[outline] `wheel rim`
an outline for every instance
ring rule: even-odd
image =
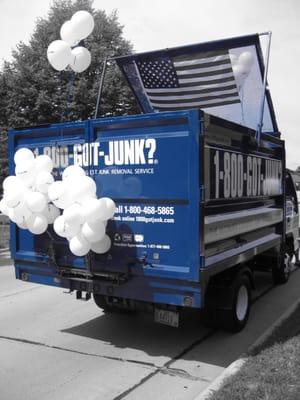
[[[245,318],[247,313],[248,307],[249,297],[247,288],[244,285],[240,287],[238,293],[236,307],[236,314],[237,318],[239,321],[243,321]]]

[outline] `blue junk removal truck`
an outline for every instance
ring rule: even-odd
[[[107,231],[113,244],[108,252],[100,255],[91,252],[85,257],[75,257],[70,251],[66,240],[57,236],[51,228],[44,234],[36,236],[11,224],[11,248],[17,279],[76,290],[77,297],[89,299],[92,295],[97,305],[107,311],[116,309],[151,310],[157,322],[178,326],[180,310],[185,308],[204,309],[210,321],[233,331],[239,331],[245,326],[249,313],[254,269],[271,270],[275,283],[283,283],[288,280],[292,256],[298,257],[298,205],[293,183],[286,170],[284,142],[280,138],[269,92],[266,88],[265,69],[258,34],[243,37],[120,57],[116,61],[132,89],[142,110],[142,115],[106,118],[17,129],[10,132],[9,139],[10,173],[14,172],[13,155],[18,148],[26,147],[38,154],[46,154],[52,157],[57,178],[65,167],[74,164],[79,165],[96,181],[98,197],[111,197],[117,205],[115,216],[108,222]]]

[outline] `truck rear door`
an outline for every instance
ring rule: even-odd
[[[101,271],[148,275],[155,277],[162,277],[198,281],[200,260],[199,249],[199,148],[200,136],[199,113],[195,111],[109,119],[91,121],[90,130],[90,174],[96,180],[99,197],[112,197],[118,206],[114,219],[108,223],[108,233],[112,240],[112,248],[106,255],[95,255],[93,262],[93,272]]]
[[[52,158],[54,165],[53,173],[56,179],[61,179],[61,173],[67,166],[74,163],[77,151],[83,148],[89,140],[89,122],[79,122],[75,123],[55,124],[51,125],[12,131],[9,136],[10,162],[10,175],[14,174],[15,166],[13,160],[13,155],[19,148],[26,147],[33,151],[37,155],[44,154],[48,155]],[[25,263],[27,272],[32,267],[36,273],[39,269],[41,273],[48,274],[47,267],[56,263],[61,266],[68,266],[78,268],[85,268],[85,262],[84,258],[78,258],[72,255],[69,250],[67,241],[55,234],[51,226],[49,226],[48,232],[41,235],[33,235],[27,230],[20,230],[15,224],[11,224],[11,246],[12,256],[15,260],[17,277],[19,271],[23,271],[22,263]],[[39,278],[35,275],[27,279],[34,281]],[[46,276],[40,282],[45,283]]]

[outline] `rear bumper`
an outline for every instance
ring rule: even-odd
[[[147,276],[131,276],[128,280],[125,279],[121,281],[105,279],[97,276],[84,276],[84,271],[70,272],[69,276],[56,274],[51,268],[40,265],[40,266],[19,263],[15,263],[16,278],[25,281],[68,289],[72,291],[75,290],[115,297],[157,304],[164,304],[184,307],[199,308],[203,307],[201,287],[199,283],[193,283],[185,281],[180,281],[168,279],[154,278]]]

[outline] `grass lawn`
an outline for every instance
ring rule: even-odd
[[[253,350],[246,362],[237,374],[227,379],[221,389],[210,397],[208,400],[300,400],[300,305],[292,315],[282,326],[278,327],[263,345]]]

